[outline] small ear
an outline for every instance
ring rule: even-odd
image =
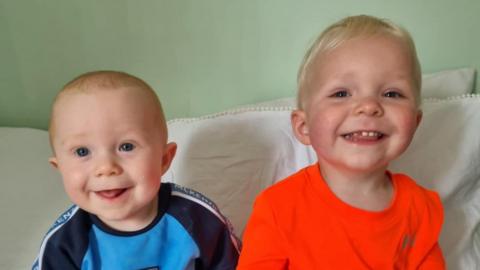
[[[162,159],[162,174],[163,174],[168,170],[175,155],[177,148],[177,147],[176,143],[172,142],[169,143],[165,145],[163,156]]]
[[[50,164],[53,168],[58,169],[58,162],[56,157],[51,157],[50,156],[49,161]]]
[[[306,120],[306,115],[304,111],[300,110],[293,110],[291,116],[291,121],[293,132],[296,138],[302,143],[306,145],[310,145],[311,144],[309,136],[309,131],[308,126]]]

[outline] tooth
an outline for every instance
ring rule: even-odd
[[[372,137],[376,136],[376,132],[369,132],[369,136]]]

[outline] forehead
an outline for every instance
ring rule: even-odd
[[[155,108],[159,106],[154,96],[147,91],[140,89],[142,88],[126,87],[109,88],[98,86],[87,89],[68,89],[61,93],[55,102],[54,108],[55,108],[57,112],[61,110],[68,110],[72,108],[88,110],[88,108],[97,107],[97,109],[106,109],[106,111],[117,109],[124,111],[127,110],[135,110],[144,109],[153,113]]]
[[[132,88],[117,88],[113,89],[91,89],[91,91],[81,91],[73,90],[62,93],[58,98],[55,103],[52,115],[52,128],[56,133],[63,132],[63,133],[83,128],[93,130],[94,128],[101,129],[105,128],[118,129],[121,127],[127,128],[144,129],[152,129],[156,126],[163,127],[164,121],[162,111],[157,99],[148,92]]]
[[[340,75],[349,77],[352,75],[384,75],[386,79],[395,76],[410,80],[413,79],[413,63],[408,46],[397,37],[387,36],[376,36],[365,38],[364,37],[347,40],[337,47],[324,52],[320,52],[315,58],[307,74],[307,80],[310,82],[321,80],[328,80],[336,75]]]

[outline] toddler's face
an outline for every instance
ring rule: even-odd
[[[65,189],[73,202],[85,210],[97,215],[103,222],[114,228],[124,230],[134,230],[143,228],[155,217],[157,210],[156,198],[160,185],[161,176],[166,170],[175,151],[175,144],[165,144],[165,133],[160,126],[155,108],[151,102],[146,101],[146,96],[127,88],[112,90],[108,89],[89,93],[78,92],[66,94],[57,104],[54,125],[55,134],[53,141],[55,156],[50,161],[62,174]]]
[[[347,41],[333,50],[318,57],[313,64],[308,79],[308,89],[304,112],[299,112],[292,118],[295,131],[302,142],[312,145],[317,154],[321,167],[330,166],[341,170],[370,172],[374,170],[384,170],[389,162],[400,155],[410,143],[421,117],[421,113],[416,106],[416,91],[414,87],[411,57],[406,46],[396,38],[384,36],[376,36],[368,38],[358,38]]]

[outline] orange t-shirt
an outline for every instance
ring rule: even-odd
[[[253,269],[258,270],[283,269],[311,270],[318,269],[350,270],[373,269],[445,269],[445,264],[438,240],[443,220],[443,211],[440,199],[436,193],[420,187],[408,176],[400,174],[391,175],[395,193],[391,205],[385,210],[378,212],[367,211],[353,207],[343,202],[334,195],[321,177],[319,164],[307,167],[269,188],[257,197],[254,208],[243,237],[244,242],[237,270]]]

